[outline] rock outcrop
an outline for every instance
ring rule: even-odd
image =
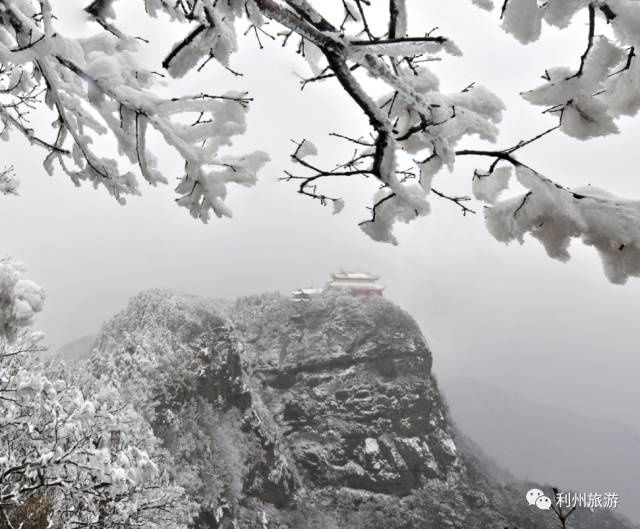
[[[117,379],[123,393],[143,411],[176,460],[176,478],[198,498],[203,509],[197,525],[208,528],[316,529],[549,528],[555,525],[553,514],[528,506],[523,496],[532,484],[510,482],[498,474],[453,426],[431,370],[432,354],[413,318],[383,298],[361,299],[330,292],[308,301],[295,301],[275,294],[244,298],[233,303],[212,301],[164,291],[150,291],[133,298],[128,308],[103,327],[89,364],[94,373]],[[576,529],[631,528],[628,523],[605,512],[582,511],[571,517]]]

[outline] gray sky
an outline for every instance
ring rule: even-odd
[[[371,184],[342,184],[348,208],[339,216],[296,194],[292,185],[276,181],[289,166],[290,138],[311,138],[321,149],[321,160],[330,166],[337,149],[345,149],[326,136],[331,130],[362,135],[366,125],[358,110],[329,82],[300,92],[295,73],[305,74],[304,65],[276,44],[260,53],[250,37],[232,65],[246,74],[240,81],[218,67],[207,69],[201,76],[178,83],[180,90],[222,93],[229,87],[247,87],[255,99],[249,118],[249,132],[239,143],[240,148],[267,150],[273,158],[254,189],[233,189],[228,201],[236,217],[203,225],[174,205],[171,185],[155,189],[143,185],[143,195],[122,208],[103,191],[85,187],[78,189],[59,172],[51,179],[41,168],[42,153],[16,137],[0,146],[3,163],[13,163],[22,182],[20,198],[4,198],[0,209],[1,251],[27,263],[30,276],[47,289],[47,305],[37,322],[54,346],[95,331],[136,293],[149,287],[168,287],[208,296],[227,297],[324,284],[330,272],[343,268],[365,269],[382,275],[388,297],[407,309],[420,323],[433,348],[436,373],[442,377],[470,377],[488,381],[567,408],[615,418],[637,428],[640,423],[640,397],[637,317],[640,312],[640,280],[619,287],[607,283],[596,252],[575,243],[569,264],[550,260],[536,241],[529,240],[523,247],[499,244],[486,232],[481,214],[463,218],[453,206],[432,199],[433,214],[397,230],[399,247],[372,242],[360,232],[356,222],[365,218],[372,191]],[[447,59],[434,67],[446,89],[459,90],[474,80],[497,92],[508,104],[500,146],[511,145],[554,124],[536,109],[520,101],[517,92],[536,86],[545,67],[577,63],[585,44],[586,27],[581,19],[565,32],[545,30],[544,42],[524,47],[499,29],[495,17],[471,7],[469,0],[430,2],[411,22],[417,33],[439,26],[441,34],[453,37],[465,54],[461,59]],[[618,136],[582,142],[559,135],[547,138],[522,152],[521,158],[547,176],[569,185],[592,183],[624,196],[640,197],[636,149],[640,135],[640,120],[625,120]],[[468,194],[475,160],[459,160],[453,174],[441,173],[434,184],[441,189]],[[172,44],[163,25],[148,25],[142,35],[156,37],[148,57],[160,57]],[[181,163],[163,148],[158,154],[169,180],[180,175]],[[461,147],[474,147],[481,143],[473,137],[462,142]]]

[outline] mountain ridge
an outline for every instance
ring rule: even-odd
[[[203,509],[198,526],[215,529],[231,527],[256,528],[388,529],[533,527],[547,529],[556,523],[551,513],[529,508],[523,497],[530,483],[508,482],[472,452],[462,435],[455,431],[432,369],[432,354],[414,319],[384,298],[360,299],[331,291],[309,301],[297,301],[275,294],[252,296],[232,302],[220,302],[155,289],[134,297],[128,307],[103,327],[88,365],[95,373],[117,380],[124,395],[138,405],[180,464],[175,478],[198,498]],[[575,513],[576,529],[628,529],[633,525],[606,512],[583,512]]]

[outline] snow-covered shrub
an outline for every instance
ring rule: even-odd
[[[0,350],[0,510],[6,521],[16,521],[19,527],[31,515],[47,518],[47,525],[54,527],[128,527],[177,529],[186,527],[193,513],[193,506],[183,490],[173,483],[171,458],[160,446],[149,425],[131,405],[122,401],[117,390],[107,382],[85,379],[84,386],[75,385],[63,368],[49,369],[32,354],[39,351],[39,335],[23,331],[13,345],[2,339]]]

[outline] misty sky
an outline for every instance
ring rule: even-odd
[[[463,218],[454,206],[434,198],[432,215],[397,229],[398,247],[369,241],[356,224],[365,217],[375,185],[341,182],[337,188],[348,204],[340,216],[295,193],[294,185],[277,181],[290,165],[291,139],[309,138],[321,148],[319,161],[331,166],[347,148],[326,135],[333,130],[358,135],[366,133],[366,121],[333,83],[317,84],[300,91],[297,76],[309,73],[292,52],[266,40],[262,53],[252,37],[246,37],[232,67],[246,74],[240,80],[215,65],[177,84],[177,91],[218,93],[244,86],[255,99],[249,115],[249,131],[237,148],[266,150],[273,157],[254,189],[234,188],[228,200],[235,217],[202,225],[175,204],[171,185],[155,189],[143,184],[143,195],[120,207],[103,189],[77,188],[59,171],[51,178],[42,169],[43,150],[30,147],[16,136],[0,146],[3,164],[13,164],[22,182],[20,197],[3,198],[0,212],[2,252],[28,264],[29,276],[47,289],[47,305],[37,322],[54,347],[98,329],[103,321],[125,306],[128,298],[149,287],[167,287],[207,296],[229,297],[324,284],[330,272],[345,268],[362,269],[381,274],[387,296],[409,311],[420,323],[432,347],[436,372],[441,378],[468,377],[485,380],[558,406],[617,419],[637,428],[640,423],[639,347],[640,279],[619,287],[607,283],[595,250],[574,243],[569,264],[550,260],[537,241],[528,240],[524,246],[498,244],[485,230],[481,213]],[[520,100],[517,92],[536,87],[546,66],[576,65],[586,43],[586,27],[582,19],[565,32],[545,29],[543,42],[524,47],[499,29],[496,17],[472,7],[468,0],[429,2],[430,8],[418,8],[410,26],[419,34],[439,25],[440,34],[452,37],[466,55],[432,64],[445,89],[460,90],[475,80],[499,94],[507,105],[499,146],[507,147],[553,125],[554,121]],[[640,119],[620,121],[621,135],[582,142],[559,135],[548,137],[522,151],[519,157],[547,176],[570,186],[594,184],[626,197],[640,197],[637,163]],[[128,22],[154,43],[144,53],[157,62],[185,30],[158,23],[140,28],[133,9]],[[486,167],[486,160],[458,160],[454,174],[440,173],[433,184],[442,191],[469,193],[473,167]],[[157,142],[162,169],[172,182],[181,174],[181,162]],[[82,17],[71,12],[67,27],[81,32]],[[460,148],[482,145],[476,138],[466,138]]]

